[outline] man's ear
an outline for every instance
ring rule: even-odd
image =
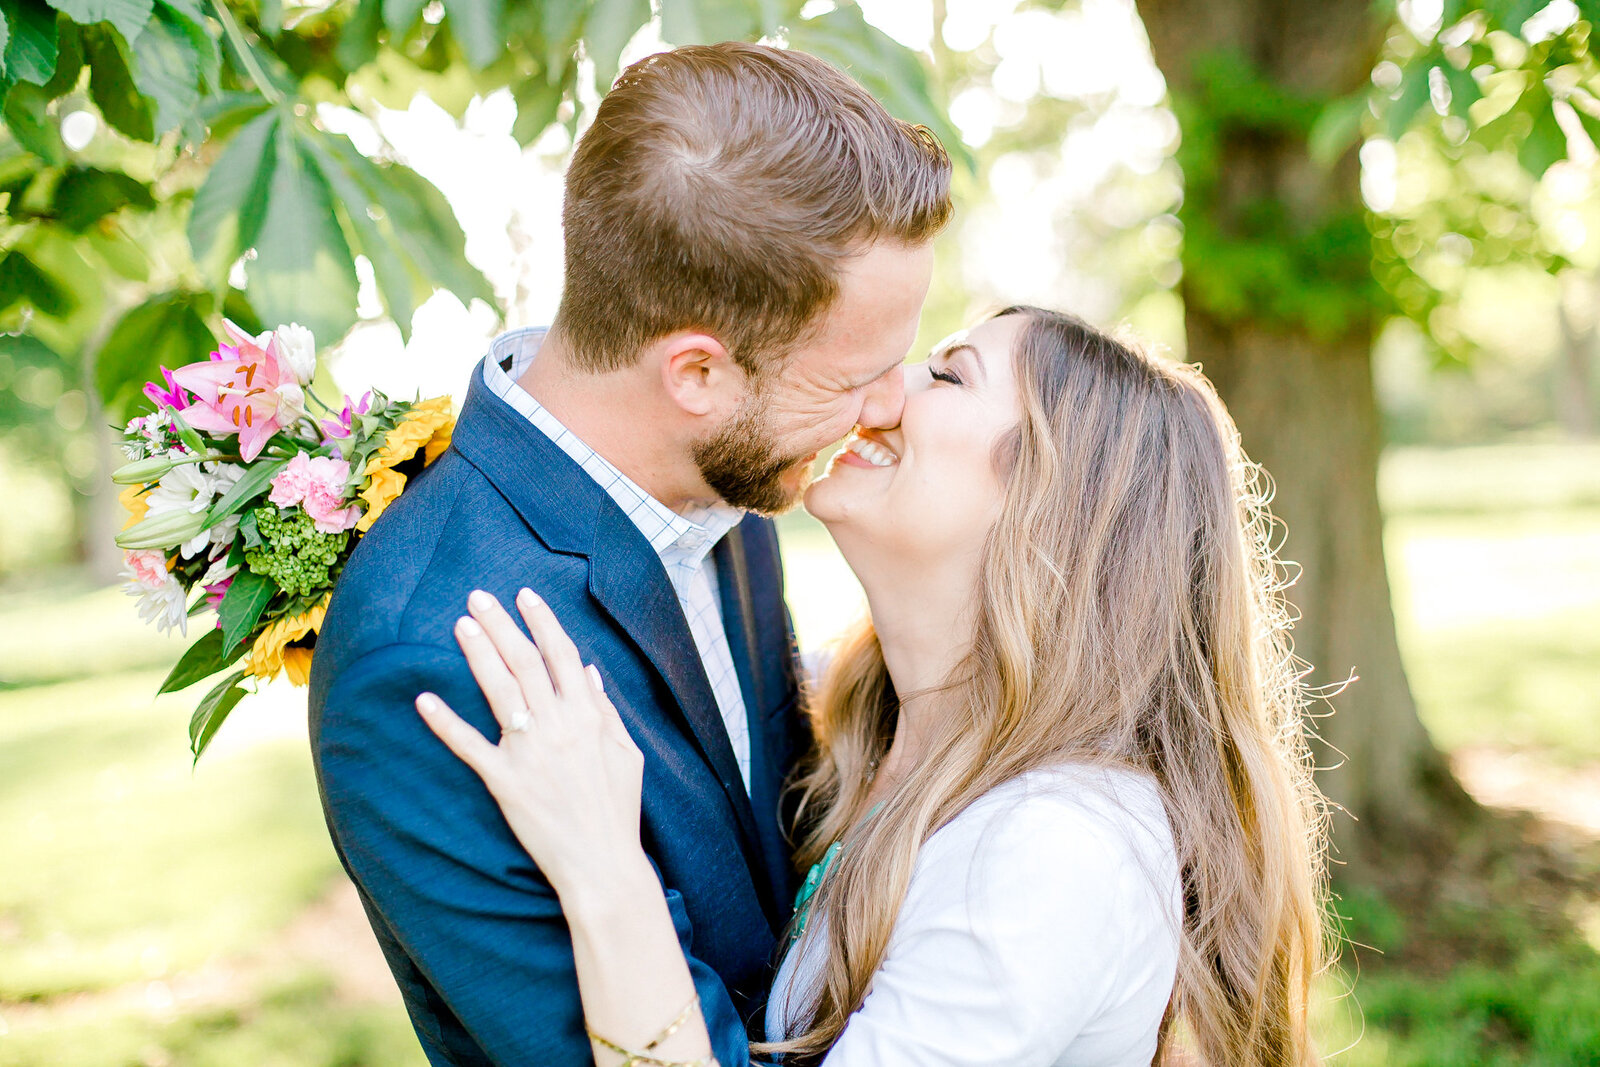
[[[676,404],[686,413],[697,416],[715,415],[731,410],[740,403],[746,388],[745,374],[718,339],[706,333],[682,331],[658,340],[653,346],[664,388]]]

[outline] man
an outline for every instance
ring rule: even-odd
[[[493,740],[499,733],[451,633],[474,588],[509,602],[525,586],[547,599],[603,682],[645,757],[643,840],[661,878],[722,1062],[746,1062],[747,1026],[758,1031],[778,936],[789,916],[794,884],[778,816],[780,787],[804,741],[772,514],[796,501],[816,454],[853,428],[896,425],[902,401],[900,372],[931,277],[931,241],[950,215],[948,157],[929,134],[892,119],[860,86],[816,58],[761,46],[728,44],[657,54],[624,72],[578,145],[565,183],[565,288],[551,328],[502,335],[474,374],[451,448],[376,523],[347,566],[320,634],[311,681],[312,748],[329,828],[434,1064],[576,1065],[592,1063],[561,906],[474,774],[430,734],[411,704],[422,690],[439,694]]]

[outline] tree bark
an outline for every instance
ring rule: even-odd
[[[1594,369],[1596,349],[1600,339],[1600,286],[1595,278],[1584,278],[1581,282],[1569,279],[1567,286],[1574,291],[1581,285],[1588,285],[1590,310],[1586,320],[1581,327],[1573,315],[1570,304],[1575,302],[1576,293],[1563,292],[1557,300],[1561,349],[1556,377],[1556,407],[1559,420],[1568,434],[1576,439],[1588,439],[1595,435],[1597,425]]]
[[[1313,666],[1312,685],[1335,685],[1353,673],[1360,678],[1332,700],[1333,714],[1315,720],[1320,781],[1330,798],[1359,821],[1337,816],[1333,827],[1341,859],[1359,865],[1455,821],[1446,817],[1472,808],[1419,719],[1398,649],[1385,563],[1376,479],[1382,435],[1371,373],[1372,318],[1355,321],[1333,339],[1284,322],[1217,318],[1185,281],[1188,358],[1203,365],[1236,419],[1246,451],[1270,473],[1278,486],[1273,509],[1288,529],[1281,556],[1299,564],[1301,574],[1289,594],[1300,616],[1295,632],[1296,653]],[[1157,62],[1175,95],[1190,92],[1192,62],[1217,53],[1237,53],[1273,83],[1297,94],[1333,99],[1364,87],[1377,57],[1382,29],[1368,0],[1137,0]],[[1214,220],[1226,235],[1267,197],[1286,205],[1290,224],[1310,226],[1337,213],[1360,210],[1359,165],[1354,146],[1332,168],[1312,162],[1304,136],[1230,135],[1224,129],[1218,143]],[[1207,269],[1206,263],[1185,261],[1186,280]]]

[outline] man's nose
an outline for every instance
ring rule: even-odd
[[[904,379],[903,367],[898,367],[867,387],[859,420],[861,425],[870,429],[888,429],[899,425],[905,402]]]

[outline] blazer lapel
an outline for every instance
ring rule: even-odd
[[[768,904],[776,929],[790,917],[780,897],[790,863],[790,855],[778,821],[779,796],[784,768],[774,765],[769,718],[778,697],[768,688],[776,679],[768,679],[769,665],[765,664],[749,564],[743,523],[729,532],[714,549],[724,627],[745,701],[751,751],[751,803],[760,814],[757,824],[767,874],[775,893]]]
[[[641,533],[602,488],[541,431],[487,388],[480,364],[474,369],[452,447],[489,479],[550,550],[589,558],[589,593],[640,648],[671,690],[680,716],[723,789],[740,832],[741,845],[754,872],[765,872],[759,835],[727,733],[682,609],[659,560]]]
[[[594,543],[590,553],[590,593],[644,653],[668,685],[704,757],[711,766],[732,806],[747,848],[760,855],[753,811],[715,698],[680,605],[656,555],[634,525],[618,507],[603,508],[597,518]]]

